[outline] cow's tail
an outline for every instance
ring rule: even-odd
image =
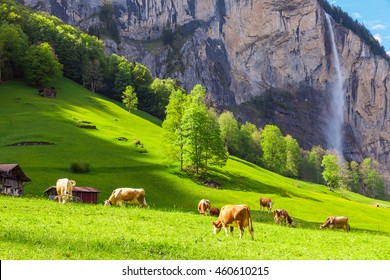
[[[254,231],[252,223],[252,219],[250,215],[248,220],[249,226],[248,224],[249,230],[253,241],[254,239]]]
[[[145,196],[143,196],[143,203],[144,207],[147,207],[148,206],[146,202]]]
[[[248,208],[247,206],[248,220],[248,228],[251,235],[252,240],[254,240],[254,231],[252,221],[250,210],[249,206]]]

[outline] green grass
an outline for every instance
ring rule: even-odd
[[[86,259],[90,260],[105,259],[194,259],[277,259],[281,260],[298,259],[340,260],[347,259],[390,259],[389,236],[385,234],[353,230],[349,233],[327,230],[313,230],[302,228],[292,228],[276,225],[269,221],[271,214],[254,214],[255,241],[251,241],[247,229],[242,240],[238,240],[238,230],[234,231],[233,237],[227,237],[222,231],[217,235],[212,235],[212,225],[213,217],[202,216],[196,213],[170,210],[142,209],[134,207],[114,207],[106,208],[102,205],[58,204],[44,199],[27,199],[2,197],[0,201],[1,222],[0,245],[1,259]],[[231,250],[239,244],[241,250]]]
[[[0,85],[0,163],[18,163],[33,181],[25,185],[26,198],[13,198],[0,196],[0,259],[205,259],[307,259],[389,259],[390,245],[390,203],[367,198],[350,192],[332,192],[326,187],[280,176],[237,158],[231,157],[225,168],[212,168],[211,177],[221,183],[221,189],[209,188],[196,183],[186,174],[178,171],[178,167],[168,167],[163,164],[160,121],[140,111],[130,114],[119,104],[86,90],[66,79],[61,79],[55,84],[58,91],[56,99],[41,98],[36,90],[21,82],[10,82]],[[237,229],[234,237],[226,237],[223,233],[213,236],[211,221],[216,218],[200,216],[196,210],[197,202],[203,198],[210,199],[212,206],[220,207],[226,204],[246,203],[250,206],[254,221],[255,241],[250,241],[247,231],[243,240],[238,240]],[[43,197],[43,191],[65,176],[76,181],[78,186],[94,187],[100,190],[98,205],[73,204],[59,205]],[[102,203],[116,187],[141,187],[145,189],[148,209],[108,207],[103,207]],[[296,228],[289,228],[275,225],[271,215],[259,212],[258,199],[262,195],[275,200],[274,208],[285,208],[295,220]],[[319,225],[330,215],[346,215],[350,218],[351,232],[319,230]],[[69,168],[75,163],[90,163],[90,173],[72,173]],[[40,141],[53,143],[53,145],[27,146],[8,146],[17,142]],[[81,122],[89,122],[98,129],[83,129],[76,126]],[[148,153],[140,153],[138,149],[132,142],[139,139]],[[243,251],[237,252],[229,248],[241,243],[247,245]],[[126,137],[128,141],[117,141],[118,137]],[[379,204],[380,208],[369,206],[375,203]],[[206,257],[203,253],[204,249],[210,252]]]

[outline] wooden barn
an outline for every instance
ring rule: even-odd
[[[73,196],[73,200],[77,202],[88,203],[98,203],[98,195],[101,191],[91,187],[73,187],[72,192]],[[44,191],[49,197],[54,198],[57,194],[56,188],[57,187],[54,186],[50,187]]]
[[[20,196],[24,194],[24,184],[31,181],[26,175],[18,164],[0,164],[0,193],[6,194],[14,196]]]

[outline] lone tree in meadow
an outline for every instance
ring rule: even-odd
[[[138,100],[136,93],[131,85],[127,86],[122,96],[122,101],[128,109],[129,113],[131,113],[131,110],[137,108]]]

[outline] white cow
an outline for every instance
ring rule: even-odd
[[[72,190],[76,183],[74,180],[70,180],[67,178],[61,178],[63,179],[58,179],[56,185],[56,189],[59,203],[61,203],[63,204],[69,201],[72,197]]]

